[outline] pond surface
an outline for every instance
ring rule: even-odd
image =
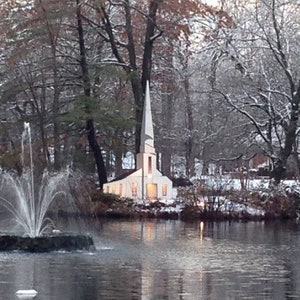
[[[93,253],[86,252],[41,254],[9,253],[0,253],[0,283],[1,299],[16,299],[15,292],[20,289],[36,289],[39,293],[34,299],[47,300],[51,299],[60,300],[137,299],[280,299],[300,299],[300,226],[296,222],[204,223],[186,223],[179,221],[95,221],[95,224],[89,226],[89,230],[94,238],[97,250]]]

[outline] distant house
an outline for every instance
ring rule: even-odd
[[[250,159],[249,164],[249,171],[257,176],[269,176],[272,164],[270,158],[263,154],[256,154]]]
[[[270,169],[271,163],[271,161],[269,157],[263,154],[256,154],[250,159],[249,164],[249,168],[252,169],[257,169],[257,170],[262,168],[269,169]]]
[[[140,152],[137,154],[136,169],[121,176],[104,185],[103,189],[105,193],[110,193],[129,198],[138,199],[156,200],[161,199],[171,199],[173,187],[172,182],[167,176],[163,176],[159,170],[157,170],[157,165],[156,161],[157,157],[154,146],[154,138],[152,116],[150,98],[149,82],[147,82],[146,89],[142,124]]]

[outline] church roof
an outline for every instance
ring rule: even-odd
[[[109,182],[113,182],[121,180],[127,177],[137,171],[136,169],[132,169],[134,170],[129,170],[123,173],[112,180]]]

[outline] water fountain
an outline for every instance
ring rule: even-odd
[[[53,220],[46,215],[51,205],[56,201],[63,202],[72,199],[68,190],[68,186],[69,170],[61,171],[52,176],[45,170],[39,185],[39,189],[35,190],[34,169],[31,136],[31,129],[29,123],[24,123],[24,130],[22,136],[22,152],[21,159],[23,167],[22,175],[18,176],[3,172],[0,185],[0,204],[2,216],[10,216],[9,226],[13,232],[8,234],[4,234],[0,235],[0,251],[20,250],[34,252],[41,252],[63,250],[67,251],[76,250],[94,250],[94,245],[93,239],[88,235],[65,234],[56,229]],[[25,159],[25,142],[28,149],[28,166],[26,166]]]

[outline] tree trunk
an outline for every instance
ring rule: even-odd
[[[194,167],[194,161],[195,157],[194,152],[194,123],[192,107],[190,96],[189,85],[189,79],[187,76],[184,81],[184,91],[186,96],[185,97],[186,110],[187,122],[187,128],[188,134],[185,142],[186,169],[186,175],[189,177],[193,175]]]
[[[60,140],[60,125],[58,120],[59,112],[59,95],[60,93],[59,88],[57,67],[56,54],[56,50],[53,50],[53,57],[52,62],[54,81],[54,87],[53,108],[53,126],[54,148],[54,168],[55,170],[59,170],[61,166],[61,161]]]
[[[284,177],[287,165],[287,161],[293,150],[293,146],[295,145],[297,126],[298,127],[299,112],[300,96],[300,82],[296,90],[293,85],[292,89],[292,100],[290,120],[286,130],[286,133],[284,147],[280,149],[278,157],[275,161],[273,170],[271,173],[271,178],[273,178],[276,185],[278,185],[283,178]]]
[[[97,168],[97,171],[99,180],[100,188],[103,189],[103,184],[107,182],[107,178],[106,171],[102,154],[101,150],[97,142],[94,128],[94,124],[92,119],[88,119],[86,122],[86,126],[87,136],[89,143],[89,145],[94,156]]]
[[[274,165],[273,169],[271,173],[271,177],[274,181],[275,185],[278,185],[281,181],[283,178],[286,171],[286,162],[283,161],[279,159],[274,163]]]
[[[51,159],[50,154],[48,149],[47,134],[44,127],[44,124],[46,124],[46,113],[47,115],[46,106],[46,86],[45,77],[43,74],[42,78],[42,82],[43,82],[42,86],[41,106],[39,114],[39,124],[41,141],[42,151],[43,160],[45,161],[46,166],[50,167],[51,163]]]
[[[126,17],[126,32],[128,40],[127,45],[128,55],[130,67],[126,66],[124,68],[126,72],[130,77],[132,89],[134,96],[135,105],[136,109],[135,114],[136,123],[135,142],[135,152],[139,154],[141,129],[144,100],[144,93],[148,79],[150,82],[150,77],[152,66],[152,60],[153,44],[156,38],[157,38],[163,33],[161,32],[155,35],[155,29],[157,28],[156,21],[156,16],[159,5],[163,1],[159,0],[150,1],[149,7],[149,11],[145,36],[142,67],[142,73],[141,78],[138,70],[136,60],[136,54],[132,30],[131,15],[131,6],[128,0],[124,0],[124,6]],[[118,50],[113,31],[110,21],[105,9],[104,5],[102,5],[101,10],[103,17],[103,24],[108,35],[112,51],[119,63],[126,65]]]
[[[58,120],[59,112],[60,85],[58,76],[57,53],[57,38],[55,35],[55,31],[53,26],[51,23],[51,19],[49,19],[48,13],[46,9],[42,0],[39,0],[39,3],[42,9],[46,24],[50,43],[51,53],[51,66],[53,74],[53,90],[54,88],[53,97],[52,111],[53,131],[53,136],[54,158],[54,169],[59,170],[61,166],[61,160],[60,155],[61,157],[60,144],[60,125]]]
[[[141,83],[138,77],[139,76],[133,75],[131,78],[131,83],[134,96],[136,110],[135,108],[135,119],[136,123],[135,138],[135,152],[136,154],[140,152],[140,146],[141,138],[140,140],[141,132],[141,128],[143,112],[143,102],[144,104],[143,96],[143,92]]]
[[[167,97],[162,99],[162,128],[164,128],[165,132],[163,135],[166,137],[160,141],[161,161],[161,169],[162,173],[166,176],[171,177],[171,166],[172,148],[170,144],[170,132],[172,128],[173,124],[173,102],[172,83],[169,83],[169,85],[166,81],[164,84],[166,87],[165,93]]]
[[[152,61],[153,45],[156,38],[160,36],[162,32],[155,36],[155,29],[157,28],[156,19],[157,12],[159,5],[162,1],[155,0],[150,2],[149,7],[149,11],[145,36],[143,57],[142,70],[141,82],[142,90],[142,97],[136,105],[137,109],[136,110],[136,119],[137,123],[136,136],[136,149],[139,153],[141,128],[143,112],[144,100],[143,94],[146,88],[146,82],[150,81],[152,66]]]
[[[103,189],[103,184],[107,182],[107,178],[105,166],[101,150],[97,142],[96,137],[94,126],[93,118],[88,118],[86,121],[86,128],[87,136],[90,148],[94,156],[99,180],[100,189]],[[86,57],[86,51],[85,47],[83,29],[81,16],[81,12],[79,0],[76,0],[77,8],[76,12],[77,16],[77,27],[79,36],[80,58],[80,64],[82,73],[82,77],[84,93],[85,97],[91,97],[91,87],[87,62]],[[90,114],[90,108],[86,106],[86,112]]]
[[[115,159],[115,173],[116,177],[120,176],[122,174],[123,170],[122,164],[123,162],[123,157],[121,152],[119,151],[118,151],[114,154],[116,154]]]
[[[161,166],[162,174],[165,176],[171,177],[172,176],[171,171],[171,153],[167,151],[165,152],[163,152],[161,156]]]

